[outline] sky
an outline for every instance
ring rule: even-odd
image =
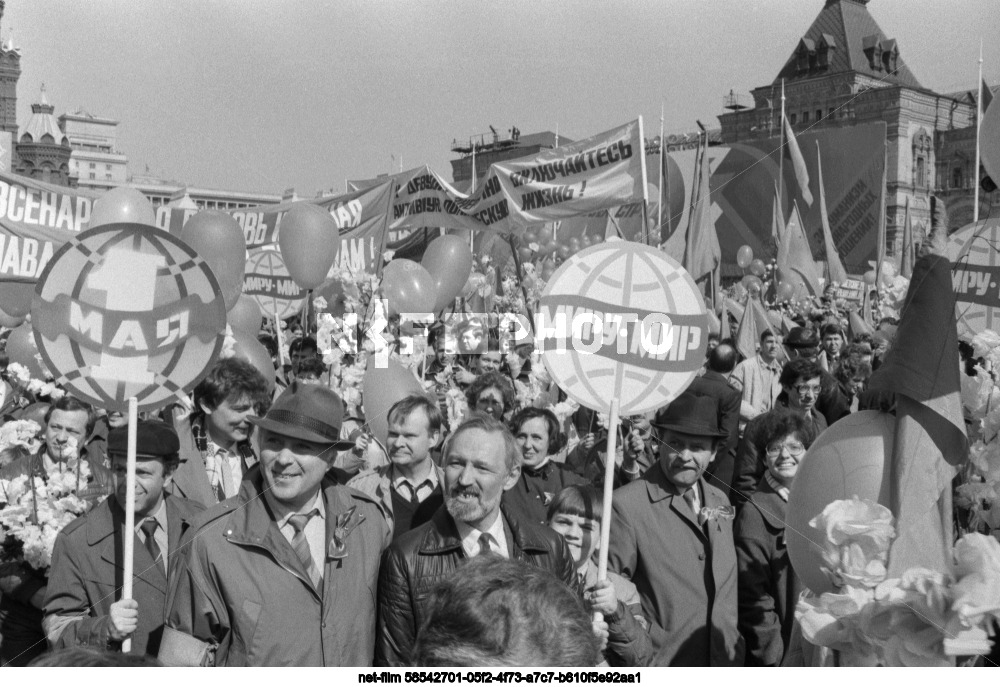
[[[455,2],[359,0],[88,0],[7,0],[0,33],[23,51],[18,88],[18,124],[25,127],[43,84],[57,115],[82,108],[95,116],[119,119],[119,149],[128,156],[130,174],[149,174],[193,186],[280,194],[291,187],[303,198],[325,190],[343,190],[345,181],[425,164],[451,180],[452,142],[497,129],[505,138],[513,125],[524,134],[551,130],[573,139],[594,135],[643,115],[647,137],[658,133],[662,102],[667,133],[696,130],[696,120],[715,128],[724,97],[732,89],[750,103],[749,89],[770,83],[824,4],[823,0],[639,0]],[[1000,13],[994,0],[871,0],[869,10],[888,37],[898,39],[901,57],[925,87],[944,93],[975,88],[980,37],[985,38],[983,71],[988,83],[1000,83]]]

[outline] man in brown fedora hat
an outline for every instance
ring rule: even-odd
[[[634,582],[641,597],[643,614],[650,622],[650,637],[658,653],[653,665],[686,666],[743,665],[743,642],[737,629],[737,563],[732,534],[733,514],[725,493],[705,481],[703,474],[728,435],[720,425],[716,399],[687,392],[658,413],[652,424],[658,432],[659,460],[640,479],[614,491],[608,567]]]
[[[375,640],[375,595],[380,554],[390,541],[390,530],[374,499],[335,482],[327,474],[338,452],[355,445],[338,437],[344,409],[340,397],[327,387],[292,383],[263,416],[250,419],[260,430],[261,459],[242,482],[238,495],[218,504],[195,519],[184,541],[191,544],[177,568],[168,604],[167,627],[158,657],[167,665],[274,666],[364,666],[372,663]]]

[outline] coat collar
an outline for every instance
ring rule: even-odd
[[[787,504],[774,490],[765,479],[761,479],[755,492],[751,497],[751,503],[760,512],[768,527],[774,530],[784,530]]]
[[[709,523],[707,527],[699,524],[697,515],[693,514],[681,495],[679,488],[668,480],[658,462],[642,476],[646,483],[647,493],[651,503],[657,502],[669,499],[669,507],[681,518],[700,536],[709,540],[713,540],[713,533],[716,528]],[[702,476],[698,482],[701,489],[702,501],[702,507],[710,509],[730,505],[721,492],[709,486]]]

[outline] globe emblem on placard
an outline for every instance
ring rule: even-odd
[[[244,293],[254,298],[266,317],[284,319],[294,316],[300,312],[305,301],[305,293],[293,280],[280,253],[274,250],[258,249],[251,252],[246,264],[244,279]]]
[[[207,264],[186,244],[163,230],[140,224],[110,224],[83,232],[57,250],[40,277],[32,302],[32,320],[37,347],[57,384],[65,386],[71,394],[105,409],[126,411],[129,397],[136,396],[140,410],[156,410],[190,391],[217,360],[224,341],[226,314],[219,284]]]
[[[990,218],[959,229],[949,238],[948,253],[953,262],[952,267],[953,290],[956,297],[956,319],[960,336],[972,336],[987,329],[995,330],[1000,328],[1000,257],[996,248],[1000,239],[1000,219]]]
[[[708,321],[704,301],[690,275],[678,263],[659,250],[633,242],[617,241],[594,246],[576,254],[554,273],[541,297],[535,335],[541,342],[544,363],[556,383],[581,405],[598,410],[608,410],[613,398],[619,398],[621,415],[644,413],[669,403],[691,383],[702,365],[707,347]]]

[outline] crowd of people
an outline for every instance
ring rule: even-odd
[[[741,361],[735,342],[711,337],[703,370],[681,397],[656,412],[622,419],[618,455],[608,457],[606,420],[587,408],[553,412],[567,397],[554,384],[538,402],[521,407],[514,387],[541,361],[528,345],[506,350],[484,321],[464,327],[459,350],[442,329],[432,330],[430,353],[419,371],[428,393],[408,395],[384,411],[389,435],[374,437],[364,408],[345,403],[333,387],[313,337],[301,336],[289,346],[290,365],[283,365],[274,339],[260,336],[274,357],[278,383],[272,391],[260,370],[239,357],[220,359],[195,389],[190,401],[143,417],[137,426],[133,598],[122,599],[127,427],[118,413],[109,415],[69,395],[15,412],[43,426],[39,453],[1,457],[0,480],[24,474],[41,479],[60,461],[86,459],[91,467],[84,494],[95,506],[58,533],[47,576],[25,564],[0,576],[0,661],[7,666],[49,661],[46,651],[87,648],[103,652],[129,651],[169,665],[405,666],[410,665],[773,666],[788,663],[794,648],[794,607],[800,588],[784,543],[784,512],[802,455],[826,428],[859,408],[891,409],[892,400],[865,391],[867,379],[885,355],[892,327],[849,340],[840,321],[828,321],[760,335],[757,354]],[[596,558],[603,518],[611,518],[607,580],[598,579]],[[599,493],[611,459],[615,484],[612,513],[604,513]],[[468,406],[461,417],[449,417],[445,393],[462,389]]]

